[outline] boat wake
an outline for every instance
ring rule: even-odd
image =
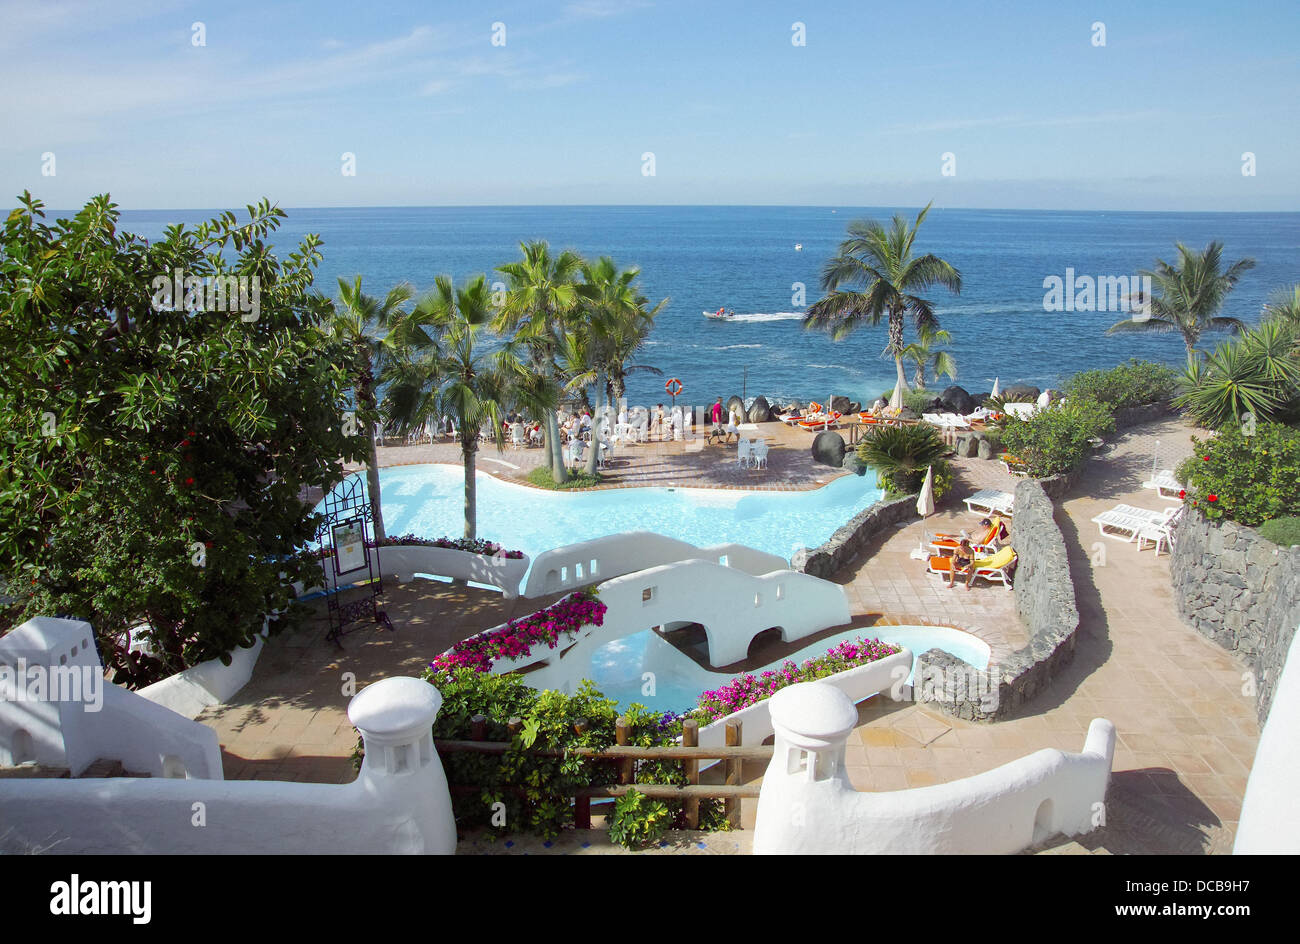
[[[784,321],[796,321],[801,320],[805,317],[803,313],[791,312],[779,312],[775,313],[757,313],[737,314],[724,320],[731,322],[758,323]]]

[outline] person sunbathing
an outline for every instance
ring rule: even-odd
[[[972,589],[975,572],[974,563],[974,551],[969,538],[963,537],[954,553],[951,567],[948,572],[948,585],[949,589],[955,588],[955,581],[958,574],[967,575],[967,587],[968,591]]]

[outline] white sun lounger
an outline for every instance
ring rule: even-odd
[[[964,501],[970,511],[988,516],[996,513],[1010,517],[1013,513],[1014,497],[1011,493],[989,489],[983,489],[968,497]]]
[[[1182,510],[1182,506],[1177,506],[1158,511],[1121,504],[1091,519],[1094,523],[1098,524],[1101,535],[1130,543],[1137,541],[1143,534],[1164,530],[1166,538],[1170,537],[1172,528]]]
[[[1155,472],[1149,480],[1143,483],[1143,488],[1155,488],[1159,496],[1163,498],[1176,498],[1179,491],[1183,490],[1182,484],[1177,481],[1172,470],[1163,469]]]

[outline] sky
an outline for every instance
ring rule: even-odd
[[[313,2],[0,0],[0,189],[10,200],[27,188],[53,208],[75,208],[99,192],[130,209],[239,207],[265,196],[284,207],[557,204],[761,204],[895,206],[1121,210],[1300,211],[1300,2],[1273,2],[914,2],[902,4],[691,0],[575,0],[571,2]]]

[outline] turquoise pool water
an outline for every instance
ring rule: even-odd
[[[649,630],[605,644],[593,652],[589,671],[579,674],[590,678],[606,696],[617,700],[622,708],[636,701],[654,710],[680,712],[695,706],[701,692],[716,688],[733,678],[733,674],[708,671],[655,633]],[[848,630],[803,647],[786,658],[798,663],[822,654],[841,642],[863,638],[875,638],[911,649],[915,658],[932,648],[939,648],[980,669],[987,668],[991,654],[988,646],[976,636],[953,628],[926,626],[883,626]],[[779,667],[785,659],[767,664],[752,674]]]
[[[561,493],[508,483],[480,472],[477,478],[477,534],[535,558],[541,552],[585,540],[627,531],[649,530],[700,545],[734,542],[789,558],[797,548],[818,546],[855,513],[874,503],[882,494],[869,476],[841,476],[820,489],[798,492],[762,492],[735,490],[656,487]],[[429,464],[380,469],[385,525],[389,535],[412,533],[428,538],[463,534],[463,470],[457,465]]]

